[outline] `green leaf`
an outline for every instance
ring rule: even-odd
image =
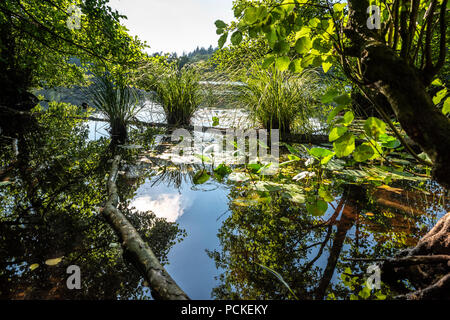
[[[289,67],[291,61],[290,61],[289,57],[285,56],[283,56],[278,58],[277,58],[275,62],[275,67],[280,71],[286,71]]]
[[[233,170],[226,165],[222,163],[218,167],[214,169],[214,173],[219,177],[222,178],[231,173],[232,171]]]
[[[321,163],[321,164],[325,165],[326,164],[332,159],[335,154],[335,153],[327,149],[321,148],[315,147],[317,148],[312,148],[309,152],[312,156],[318,159],[320,159]]]
[[[330,192],[322,187],[321,186],[318,193],[321,198],[323,198],[324,201],[329,202],[333,202],[335,200],[333,196],[332,196]]]
[[[302,60],[301,65],[302,68],[305,68],[312,64],[314,62],[315,56],[311,54],[306,55]]]
[[[370,146],[366,144],[362,144],[356,148],[354,153],[353,154],[353,158],[358,162],[363,162],[373,157],[375,153],[374,149]]]
[[[241,43],[243,36],[242,37],[242,33],[241,31],[237,31],[233,33],[231,37],[231,43],[234,45],[239,45]]]
[[[321,98],[321,102],[325,104],[331,103],[334,99],[334,98],[338,96],[339,94],[338,90],[334,88],[330,88]]]
[[[373,138],[376,140],[378,139],[380,135],[384,134],[386,131],[386,124],[381,120],[377,118],[373,117],[370,117],[365,121],[364,128],[365,131],[368,136]]]
[[[283,41],[280,41],[276,42],[273,49],[274,53],[279,54],[283,54],[288,53],[290,49],[290,45],[285,41],[281,40]]]
[[[343,94],[339,96],[338,96],[333,99],[333,101],[339,105],[347,105],[351,103],[351,96],[350,98],[349,94]]]
[[[348,132],[343,136],[341,137],[333,143],[334,151],[335,149],[336,154],[339,158],[347,156],[351,154],[355,149],[355,136],[349,132]]]
[[[60,258],[49,259],[45,261],[45,264],[49,266],[55,266],[57,265],[62,261],[63,257],[58,257]]]
[[[310,38],[305,36],[305,37],[298,39],[295,45],[295,49],[299,54],[303,54],[308,52],[310,51],[312,47],[312,43],[310,39]]]
[[[275,62],[275,58],[274,56],[270,56],[270,57],[265,58],[263,62],[262,67],[263,69],[267,69],[269,67]]]
[[[390,136],[386,134],[381,134],[379,137],[379,141],[381,142],[383,147],[391,149],[394,149],[400,146],[401,144],[401,142],[399,140],[392,136]]]
[[[343,124],[346,126],[350,125],[353,121],[354,119],[354,115],[352,111],[347,111],[349,112],[346,112],[343,118]]]
[[[442,111],[444,115],[448,115],[446,114],[450,113],[450,97],[446,99],[444,103]]]
[[[333,109],[330,113],[327,118],[327,123],[330,124],[335,117],[343,110],[347,108],[345,105],[341,105]]]
[[[322,216],[324,215],[328,208],[328,204],[326,201],[320,200],[315,200],[317,201],[308,202],[306,205],[307,210],[311,215],[316,216]]]
[[[212,122],[212,126],[218,126],[219,124],[219,118],[215,116],[212,118],[213,124]]]
[[[195,174],[193,178],[193,183],[197,185],[203,184],[209,180],[210,178],[210,176],[206,170],[201,170]]]
[[[35,264],[30,265],[29,269],[31,270],[29,271],[33,271],[39,267],[39,264],[35,263]]]
[[[318,25],[321,21],[321,20],[317,18],[314,18],[309,21],[309,26],[313,28],[317,27]]]
[[[207,156],[199,154],[194,154],[194,156],[198,158],[204,162],[208,163],[212,162],[212,159]]]
[[[331,131],[329,135],[329,141],[332,142],[338,139],[346,133],[347,133],[348,129],[347,127],[334,127]]]
[[[445,88],[441,90],[435,95],[435,97],[433,99],[433,103],[437,105],[438,104],[439,104],[446,95],[447,93],[447,89]]]
[[[254,7],[249,7],[245,10],[244,17],[244,21],[248,23],[248,24],[252,24],[256,22],[258,19],[258,9]]]
[[[368,287],[364,287],[359,293],[358,295],[362,298],[364,299],[368,299],[369,298],[371,293],[370,294],[370,289]]]
[[[442,81],[438,78],[436,79],[432,82],[432,85],[438,86],[442,86],[443,85]]]
[[[343,10],[346,6],[348,4],[344,3],[337,3],[333,5],[333,8],[334,12],[339,12],[343,11]]]
[[[327,73],[332,66],[333,64],[330,62],[322,62],[322,67],[324,72]]]
[[[269,32],[266,33],[266,37],[271,48],[272,46],[272,49],[278,39],[278,37],[274,28],[270,28]]]
[[[216,20],[215,23],[216,28],[219,29],[223,29],[227,27],[227,24],[221,20]]]
[[[218,43],[220,49],[223,48],[223,47],[226,42],[228,35],[228,33],[225,33],[219,38]]]
[[[302,59],[296,59],[292,61],[289,66],[289,70],[294,73],[301,73],[303,70],[302,63]]]

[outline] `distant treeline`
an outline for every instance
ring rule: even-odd
[[[176,53],[171,53],[168,57],[169,61],[178,61],[178,67],[181,69],[184,65],[189,64],[196,63],[202,61],[206,61],[212,56],[214,52],[218,50],[218,47],[214,48],[212,45],[207,48],[198,46],[195,50],[187,53],[185,52],[180,56]],[[159,53],[154,53],[153,56],[161,56],[165,55],[161,52]]]

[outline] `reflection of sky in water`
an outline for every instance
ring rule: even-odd
[[[184,182],[180,189],[174,188],[161,184],[153,186],[151,181],[147,181],[139,188],[132,204],[139,210],[152,210],[159,217],[167,218],[170,222],[176,220],[181,229],[186,229],[187,237],[181,242],[176,244],[170,251],[168,256],[170,264],[166,266],[167,271],[187,294],[193,299],[211,299],[211,290],[219,284],[214,278],[220,274],[221,270],[216,269],[214,261],[208,257],[205,250],[211,250],[218,249],[219,243],[217,236],[218,230],[224,220],[229,215],[223,215],[228,209],[227,190],[223,187],[215,188],[214,190],[205,192],[206,187],[199,190]]]
[[[146,211],[150,210],[156,213],[158,218],[164,218],[171,222],[175,222],[184,212],[184,208],[181,203],[181,195],[167,194],[160,194],[154,198],[148,195],[143,196],[135,198],[131,205],[134,208],[139,211]]]

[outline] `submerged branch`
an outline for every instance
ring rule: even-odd
[[[116,156],[113,162],[111,171],[107,182],[108,200],[102,211],[103,215],[122,241],[122,246],[124,250],[124,256],[130,259],[141,272],[149,284],[154,298],[164,300],[190,300],[187,295],[175,282],[160,263],[151,249],[138,233],[121,211],[116,208],[119,202],[118,190],[115,182],[118,173],[121,156]]]

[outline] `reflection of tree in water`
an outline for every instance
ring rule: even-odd
[[[26,143],[26,148],[18,148],[22,151],[16,159],[9,143],[1,144],[0,179],[3,183],[0,194],[0,299],[116,299],[143,298],[149,295],[138,272],[124,258],[116,237],[99,212],[106,198],[105,183],[105,171],[101,164],[107,149],[107,141],[87,142],[87,129],[78,121],[59,118],[54,114],[40,118],[41,128],[38,135],[25,137],[20,143]],[[167,252],[181,234],[177,225],[158,218],[151,212],[131,212],[126,207],[126,199],[121,209],[152,248],[154,252],[163,263],[167,263]],[[67,290],[66,285],[66,268],[73,263],[81,268],[82,290]],[[62,257],[62,261],[54,266],[45,265],[46,260]],[[139,185],[138,181],[122,189],[129,191]]]
[[[335,298],[347,298],[361,290],[367,276],[366,271],[372,260],[378,258],[391,257],[401,249],[415,244],[433,225],[436,214],[428,213],[436,201],[433,195],[409,191],[399,188],[366,188],[354,185],[344,186],[333,212],[321,218],[313,217],[307,213],[303,206],[295,206],[279,197],[272,196],[271,202],[267,204],[254,205],[254,202],[247,205],[233,203],[233,199],[242,196],[252,198],[253,191],[249,191],[244,188],[234,188],[230,195],[232,214],[224,223],[218,234],[222,247],[221,251],[208,252],[210,256],[223,271],[220,277],[221,284],[213,290],[213,297],[221,299],[293,299],[292,295],[282,283],[258,264],[271,268],[280,274],[299,299],[323,299],[332,293]],[[335,281],[335,276],[343,273],[349,267],[355,280],[351,285],[341,283],[339,277]]]

